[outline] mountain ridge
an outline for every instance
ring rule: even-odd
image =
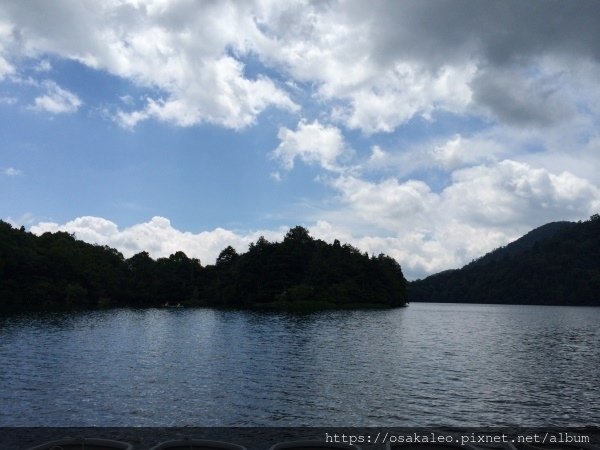
[[[596,213],[589,220],[581,222],[552,222],[536,228],[515,241],[486,254],[459,269],[448,270],[409,283],[408,292],[409,302],[452,302],[477,303],[600,306],[600,251],[600,217]]]

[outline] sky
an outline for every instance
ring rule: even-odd
[[[547,222],[562,220],[585,220],[600,209],[600,2],[502,0],[348,1],[76,0],[0,0],[0,218],[37,234],[63,229],[88,242],[115,247],[127,257],[144,250],[159,258],[180,250],[210,265],[227,244],[242,252],[261,235],[277,242],[291,226],[304,225],[316,239],[345,241],[370,254],[386,253],[398,260],[408,280],[463,265]]]

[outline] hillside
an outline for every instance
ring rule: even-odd
[[[231,246],[223,249],[214,265],[202,266],[199,260],[187,257],[184,252],[177,252],[166,258],[153,259],[144,251],[127,259],[113,248],[85,243],[64,232],[48,233],[38,236],[0,221],[0,310],[9,311],[61,308],[87,308],[117,306],[147,307],[174,304],[253,308],[273,307],[282,309],[315,308],[335,308],[361,306],[396,307],[406,304],[406,283],[399,265],[394,259],[384,255],[370,257],[349,245],[342,245],[336,240],[332,245],[312,238],[306,229],[299,227],[291,228],[282,242],[269,242],[262,237],[243,254],[238,254]]]
[[[541,226],[529,232],[520,238],[507,245],[494,250],[468,264],[468,266],[479,265],[485,265],[493,261],[498,261],[508,257],[517,255],[532,248],[536,243],[545,239],[553,237],[558,233],[577,225],[576,223],[564,221],[552,222]]]
[[[547,224],[534,230],[512,243],[487,254],[460,269],[446,271],[409,284],[409,301],[517,304],[579,305],[600,306],[600,235],[600,217],[595,215],[587,221],[578,223],[558,222]]]

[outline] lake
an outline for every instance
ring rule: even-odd
[[[419,426],[540,425],[575,426],[600,425],[600,308],[415,303],[405,308],[389,310],[332,311],[303,315],[205,309],[120,309],[88,312],[35,314],[0,318],[0,426]]]

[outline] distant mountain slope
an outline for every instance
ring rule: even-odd
[[[535,243],[554,236],[560,232],[578,225],[573,222],[563,221],[558,222],[552,222],[541,226],[529,232],[523,236],[507,245],[494,250],[468,264],[467,266],[480,265],[486,265],[493,261],[498,261],[510,256],[513,256],[533,248]]]
[[[550,223],[533,230],[511,244],[493,251],[458,270],[450,270],[410,283],[408,293],[410,301],[523,304],[588,305],[600,306],[600,217],[594,215],[590,220],[578,223],[566,222]]]

